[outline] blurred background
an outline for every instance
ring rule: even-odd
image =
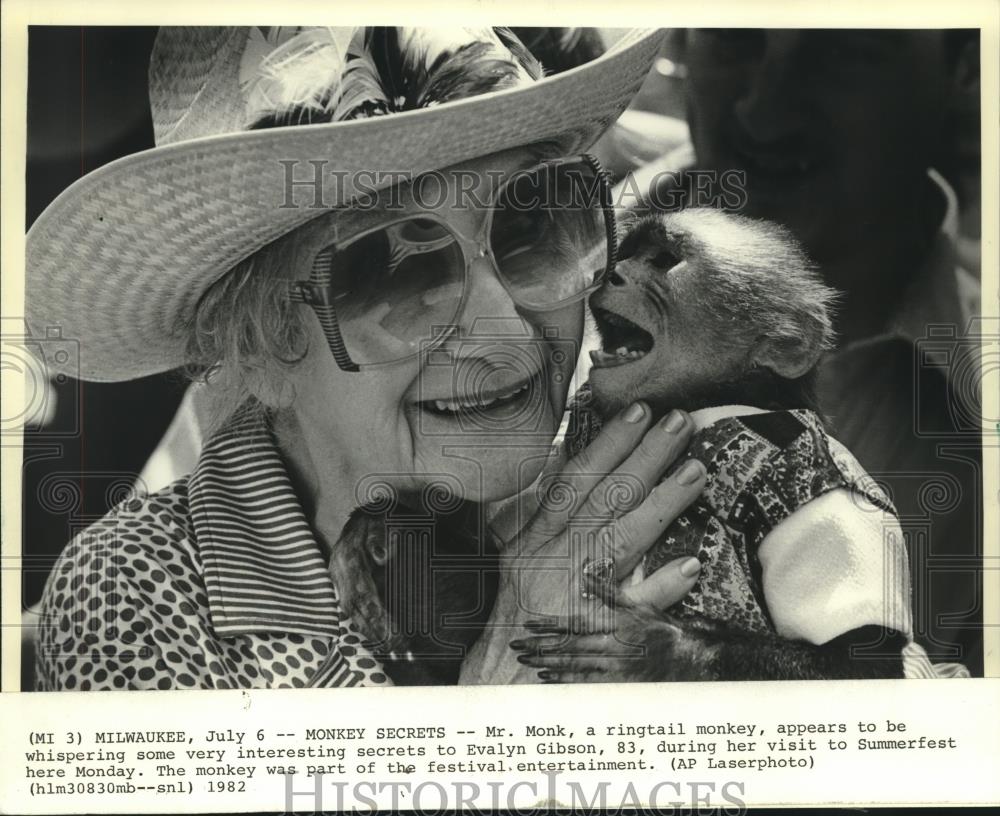
[[[25,431],[22,504],[25,547],[23,601],[27,606],[37,602],[52,562],[73,535],[106,513],[127,482],[133,481],[170,421],[185,389],[181,377],[169,374],[121,384],[88,383],[74,380],[53,383],[36,422]],[[29,31],[26,193],[26,228],[62,190],[90,171],[117,158],[154,146],[145,75],[157,28],[34,27]]]

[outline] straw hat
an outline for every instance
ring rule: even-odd
[[[620,115],[644,78],[661,40],[659,31],[632,30],[593,62],[532,83],[416,110],[342,122],[250,129],[248,90],[240,75],[262,39],[258,28],[213,28],[162,29],[150,65],[150,97],[157,147],[107,164],[77,181],[50,204],[28,231],[26,254],[26,318],[31,335],[42,338],[55,326],[63,338],[79,342],[79,370],[65,368],[64,373],[95,381],[123,381],[171,369],[185,364],[186,329],[202,292],[239,262],[265,245],[324,212],[314,207],[316,190],[296,186],[288,207],[284,162],[293,162],[297,179],[312,172],[309,162],[324,161],[339,172],[338,203],[352,199],[350,180],[354,171],[405,170],[416,174],[530,143],[554,140],[566,154],[584,150]]]

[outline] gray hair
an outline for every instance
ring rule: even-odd
[[[268,245],[239,263],[206,291],[199,301],[188,329],[187,374],[192,380],[206,382],[213,390],[217,424],[241,407],[276,408],[291,387],[287,373],[308,354],[308,339],[303,309],[286,298],[287,279],[281,274],[291,260],[293,246],[287,236]]]

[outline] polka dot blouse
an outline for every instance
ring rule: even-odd
[[[327,687],[357,685],[392,685],[379,662],[362,646],[360,633],[342,610],[322,552],[307,523],[266,420],[247,416],[228,425],[207,442],[193,474],[150,496],[127,500],[68,544],[48,580],[43,596],[37,659],[37,690]]]

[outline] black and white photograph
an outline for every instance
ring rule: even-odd
[[[647,709],[709,680],[748,711],[757,695],[812,695],[811,726],[787,733],[801,744],[727,750],[799,752],[820,767],[828,730],[866,749],[927,749],[927,736],[887,714],[874,734],[846,710],[824,718],[817,690],[845,704],[870,688],[958,701],[997,673],[996,458],[998,342],[995,143],[984,149],[984,119],[995,130],[996,102],[983,89],[997,7],[978,24],[823,25],[670,27],[667,7],[653,18],[623,6],[615,27],[572,25],[483,25],[456,12],[423,25],[361,25],[311,4],[298,26],[33,22],[25,30],[23,137],[23,308],[4,297],[3,377],[24,389],[3,409],[4,474],[17,476],[19,525],[4,524],[5,585],[4,692],[20,692],[40,710],[68,692],[157,692],[136,697],[149,710],[177,705],[177,727],[232,753],[247,744],[183,713],[199,692],[312,689],[327,712],[308,725],[329,725],[382,699],[475,700],[504,710],[507,686],[531,686],[536,714],[562,694],[595,701],[642,699],[648,724],[613,740],[656,737],[620,771],[690,768],[680,754],[723,756],[725,749]],[[99,743],[161,741],[123,714],[111,739],[89,722],[69,747],[82,752],[33,808],[73,807],[71,794],[122,771],[111,812],[127,812],[137,780]],[[61,764],[26,714],[14,782],[36,796]],[[190,770],[176,793],[241,792],[251,782]],[[305,790],[335,767],[300,763],[284,777]],[[543,734],[581,755],[583,727]],[[753,804],[721,789],[712,804]],[[148,812],[185,812],[177,796]]]

